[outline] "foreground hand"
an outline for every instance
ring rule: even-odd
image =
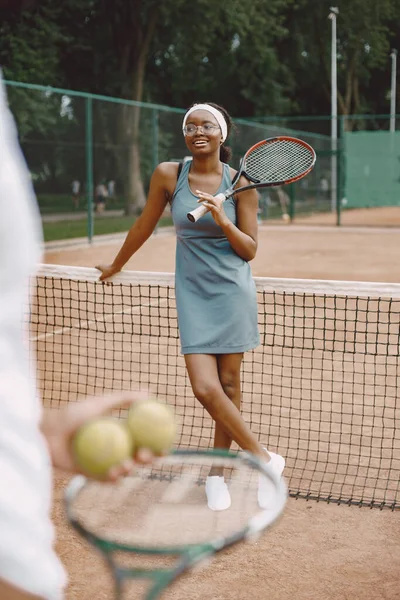
[[[77,403],[71,403],[65,408],[57,411],[47,412],[44,416],[42,424],[42,431],[47,441],[53,465],[58,468],[66,471],[77,472],[77,470],[71,448],[72,439],[77,431],[85,424],[93,419],[108,414],[115,408],[129,407],[134,401],[148,399],[148,394],[144,392],[120,392],[109,395],[89,397]],[[109,471],[108,479],[112,481],[129,473],[134,468],[134,459],[123,462]],[[135,461],[142,463],[149,463],[154,456],[148,449],[140,449],[135,457]]]
[[[196,193],[199,197],[198,203],[200,202],[209,209],[216,223],[221,226],[225,225],[230,222],[224,210],[224,202],[218,198],[202,191],[196,189]]]
[[[99,278],[99,281],[103,281],[111,277],[116,274],[121,270],[119,269],[112,265],[99,265],[95,267],[95,268],[102,272]]]

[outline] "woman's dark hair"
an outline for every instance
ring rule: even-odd
[[[223,116],[226,122],[227,126],[227,140],[231,132],[235,127],[232,119],[226,109],[213,102],[205,102],[205,104],[208,104],[219,111]],[[230,147],[222,144],[220,148],[220,161],[228,164],[232,157],[232,151]]]

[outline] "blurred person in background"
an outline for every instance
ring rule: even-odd
[[[80,193],[80,182],[77,180],[73,180],[71,185],[72,195],[72,199],[74,207],[77,210],[79,207]]]
[[[323,199],[327,199],[329,198],[329,194],[330,188],[328,179],[324,176],[320,179],[319,186],[321,195]]]
[[[95,209],[96,213],[100,214],[104,212],[105,208],[106,199],[108,195],[107,186],[106,188],[105,181],[101,181],[96,187],[95,192]]]
[[[111,179],[110,181],[109,179],[107,186],[108,198],[113,202],[115,202],[116,198],[115,193],[116,195],[116,186],[115,181]]]

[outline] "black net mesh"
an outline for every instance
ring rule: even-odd
[[[259,278],[257,282],[261,346],[245,355],[242,376],[242,414],[262,443],[286,458],[287,466],[285,471],[292,495],[338,502],[381,507],[400,508],[400,440],[398,395],[400,371],[399,360],[400,286],[367,285],[358,289],[357,284],[320,285],[316,282],[279,281]],[[113,390],[148,388],[175,408],[180,422],[179,446],[184,447],[210,447],[213,435],[213,421],[193,395],[180,351],[175,303],[173,277],[167,274],[125,273],[111,285],[97,283],[98,273],[91,269],[77,269],[72,273],[60,267],[39,273],[30,317],[31,339],[36,351],[39,387],[45,406],[58,407],[86,395]]]

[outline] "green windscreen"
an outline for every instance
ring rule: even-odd
[[[378,131],[356,131],[344,133],[345,151],[345,199],[344,206],[348,208],[359,207],[389,206],[400,205],[400,132]]]

